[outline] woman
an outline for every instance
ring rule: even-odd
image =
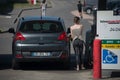
[[[82,60],[83,56],[83,42],[82,38],[83,26],[84,25],[80,24],[80,18],[76,16],[75,18],[74,16],[74,26],[73,24],[70,28],[71,36],[73,44],[74,52],[75,50],[76,60],[76,69],[78,70],[82,68],[83,66],[83,58]]]

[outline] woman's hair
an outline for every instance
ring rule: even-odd
[[[42,0],[42,3],[45,3],[46,1],[47,0]]]
[[[81,1],[78,1],[78,3],[81,3]]]
[[[80,18],[76,16],[74,18],[74,23],[79,23],[80,22]]]

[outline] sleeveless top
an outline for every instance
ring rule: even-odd
[[[76,27],[77,26],[72,26],[71,29],[71,36],[73,40],[73,41],[77,38],[82,39],[80,40],[84,40],[82,38],[82,26],[81,24],[79,28],[78,26]]]

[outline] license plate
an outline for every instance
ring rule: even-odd
[[[32,56],[50,56],[50,52],[32,52]]]

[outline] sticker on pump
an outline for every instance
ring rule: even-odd
[[[105,49],[102,50],[102,56],[103,54],[102,58],[103,56],[102,60],[103,58],[102,63],[105,64],[117,64],[118,62],[118,56],[116,54],[109,50]]]

